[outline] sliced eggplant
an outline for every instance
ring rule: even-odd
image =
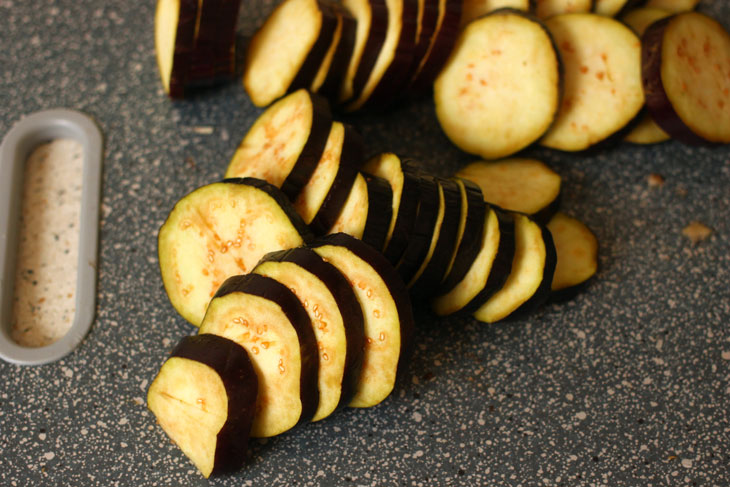
[[[251,431],[252,437],[270,437],[283,433],[300,423],[309,421],[313,416],[319,403],[318,380],[318,359],[317,344],[309,316],[299,300],[288,287],[271,278],[257,274],[232,276],[225,281],[211,301],[200,329],[200,334],[207,333],[221,336],[240,344],[248,353],[258,378],[259,386],[254,418]]]
[[[347,198],[337,218],[332,226],[327,233],[345,233],[359,239],[362,238],[367,220],[368,208],[368,188],[366,178],[360,173],[358,173]]]
[[[483,198],[482,191],[476,183],[462,178],[453,178],[459,187],[461,195],[461,212],[456,241],[456,250],[447,268],[445,277],[440,286],[440,294],[444,294],[452,289],[464,278],[474,262],[482,247],[482,238],[487,206]]]
[[[413,64],[410,85],[410,89],[416,92],[422,92],[430,90],[434,81],[445,65],[455,46],[459,32],[459,24],[461,20],[462,0],[439,0],[439,14],[435,31],[432,36],[426,53],[419,59],[414,59],[415,63]]]
[[[385,0],[387,11],[387,26],[384,39],[377,55],[377,59],[367,74],[365,82],[360,87],[359,76],[366,71],[360,65],[355,80],[355,89],[352,100],[348,101],[345,107],[346,111],[355,111],[362,108],[366,103],[386,100],[390,101],[396,89],[403,85],[403,79],[411,65],[415,36],[417,9],[417,0]],[[363,59],[368,55],[367,46]]]
[[[533,0],[535,14],[538,18],[545,19],[549,18],[553,16],[568,13],[587,13],[593,10],[595,0]]]
[[[309,315],[317,343],[319,358],[318,387],[319,391],[319,404],[311,421],[317,421],[327,417],[337,408],[348,404],[354,395],[360,375],[364,345],[364,328],[362,311],[358,301],[346,278],[333,266],[325,261],[313,251],[304,247],[267,254],[252,272],[272,278],[283,284],[295,294]]]
[[[474,182],[481,188],[485,201],[503,209],[527,214],[540,223],[546,223],[558,209],[561,191],[561,177],[544,163],[535,159],[513,158],[494,162],[475,162],[464,167],[457,172],[457,176]]]
[[[419,179],[418,209],[412,232],[409,237],[407,245],[396,268],[405,282],[410,282],[427,257],[434,232],[437,227],[439,214],[442,207],[443,194],[435,177],[421,173]]]
[[[386,0],[343,0],[343,5],[352,15],[355,19],[357,24],[355,43],[344,80],[339,93],[339,101],[344,103],[352,100],[362,91],[375,64],[386,37],[386,33],[388,28],[389,16]]]
[[[368,199],[367,216],[361,240],[379,251],[383,248],[392,219],[392,191],[389,182],[383,178],[365,173],[362,173],[367,185],[368,195]]]
[[[379,404],[392,392],[398,377],[402,375],[407,367],[413,345],[414,323],[409,295],[404,283],[392,266],[379,252],[363,242],[345,234],[332,234],[312,244],[312,249],[336,267],[347,278],[356,294],[363,312],[365,335],[365,347],[361,373],[357,392],[349,405],[353,407],[369,407]]]
[[[243,85],[254,105],[261,107],[268,105],[288,92],[301,88],[310,86],[331,44],[338,21],[330,8],[325,7],[317,0],[286,0],[277,7],[251,39],[247,51],[243,77]]]
[[[315,233],[322,233],[333,224],[348,195],[358,171],[364,161],[362,156],[363,146],[361,137],[350,126],[346,126],[339,122],[333,122],[324,152],[311,176],[294,201],[293,206],[306,223],[311,225]]]
[[[172,98],[182,98],[185,94],[189,66],[194,46],[195,29],[198,15],[198,0],[158,0],[155,15],[155,45],[157,62],[164,91]]]
[[[553,239],[557,254],[557,263],[551,285],[553,296],[568,296],[580,288],[597,272],[598,264],[598,243],[596,237],[584,223],[563,213],[557,212],[547,225]]]
[[[641,44],[638,37],[627,27],[615,19],[593,14],[565,14],[552,17],[546,23],[555,40],[565,67],[565,90],[560,110],[553,125],[539,143],[545,146],[565,151],[581,151],[606,140],[626,127],[638,114],[644,104],[644,95],[641,85]]]
[[[338,4],[321,2],[320,3],[321,8],[325,8],[330,10],[335,19],[335,25],[330,42],[318,68],[312,79],[309,90],[313,92],[318,92],[325,80],[329,72],[337,50],[342,39],[344,19],[345,16],[352,18],[348,12]],[[354,28],[354,24],[349,24]]]
[[[514,252],[514,226],[512,221],[508,219],[500,219],[494,209],[488,208],[484,217],[483,231],[480,236],[480,249],[464,277],[453,287],[445,291],[433,300],[432,307],[435,313],[440,316],[450,315],[460,311],[468,312],[487,300],[493,294],[500,289],[510,273]]]
[[[657,8],[676,13],[693,10],[698,4],[700,0],[647,0],[645,7]]]
[[[491,323],[502,320],[515,313],[531,311],[536,306],[544,302],[549,296],[556,260],[555,248],[549,232],[525,215],[512,213],[512,217],[514,221],[515,243],[515,249],[512,266],[509,275],[501,288],[492,294],[472,315],[481,322]]]
[[[279,188],[291,201],[295,201],[299,193],[312,176],[324,152],[332,126],[332,117],[326,100],[303,89],[295,92],[279,100],[260,115],[244,137],[229,164],[225,177],[252,177],[262,179]]]
[[[228,277],[249,272],[263,255],[271,251],[296,247],[311,239],[311,233],[280,191],[261,180],[249,178],[210,184],[197,189],[180,200],[172,210],[158,234],[158,252],[162,279],[171,304],[181,316],[195,326],[200,325],[209,302],[219,287]]]
[[[339,4],[334,4],[333,8],[335,8],[340,21],[339,35],[336,32],[336,46],[333,53],[324,79],[319,87],[315,88],[316,80],[311,88],[331,100],[338,100],[341,87],[345,81],[350,61],[353,56],[355,46],[358,23],[349,11]]]
[[[550,34],[538,20],[523,13],[511,10],[501,10],[474,21],[461,32],[451,57],[434,84],[434,98],[438,120],[447,137],[462,150],[489,159],[500,158],[518,151],[538,140],[552,124],[559,106],[561,93],[561,70],[558,56]]]
[[[249,436],[254,416],[258,387],[258,379],[246,350],[235,342],[210,334],[184,337],[162,366],[148,390],[146,403],[163,429],[205,477],[239,469],[245,464]]]
[[[413,295],[418,296],[430,297],[437,294],[439,285],[442,281],[456,253],[462,214],[462,196],[459,184],[453,180],[441,178],[436,178],[439,185],[439,196],[440,206],[437,221],[426,257],[408,285]]]
[[[625,8],[629,7],[633,3],[637,2],[630,0],[595,0],[594,5],[593,12],[599,15],[611,17],[619,16]]]
[[[470,22],[489,13],[502,8],[510,8],[518,10],[527,11],[530,9],[530,0],[463,0],[462,7],[461,26],[463,27]]]
[[[417,15],[414,50],[413,51],[413,59],[412,63],[420,63],[420,61],[426,54],[432,38],[437,26],[439,15],[439,0],[418,0],[417,5],[418,8]]]
[[[233,78],[235,74],[235,41],[237,21],[241,0],[200,0],[198,9],[199,15],[196,27],[194,49],[188,75],[188,86],[196,88],[210,86]]]
[[[413,170],[405,169],[400,158],[392,153],[383,153],[371,159],[364,167],[367,172],[385,179],[389,181],[392,192],[392,216],[384,248],[382,250],[387,259],[394,265],[398,263],[407,245],[415,222],[418,209],[419,181],[418,173]]]
[[[730,33],[717,21],[705,15],[695,12],[684,12],[655,22],[647,29],[642,38],[642,60],[643,82],[647,107],[653,119],[660,127],[674,138],[688,144],[702,145],[730,143]]]

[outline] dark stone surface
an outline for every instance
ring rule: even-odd
[[[253,441],[253,462],[238,474],[213,480],[212,485],[428,485],[589,486],[730,485],[730,147],[706,149],[671,142],[651,147],[618,146],[587,157],[534,149],[527,153],[543,158],[565,178],[564,210],[585,220],[601,243],[600,272],[588,289],[568,303],[548,305],[528,320],[488,326],[466,319],[439,320],[417,309],[418,344],[409,375],[388,400],[371,410],[346,410],[266,442]],[[162,96],[154,58],[152,21],[155,2],[0,0],[0,133],[4,134],[23,114],[58,106],[80,109],[96,118],[106,136],[106,149],[97,318],[82,347],[62,361],[40,367],[19,367],[0,362],[0,486],[52,485],[208,485],[158,427],[144,404],[146,389],[174,343],[194,330],[174,313],[164,294],[157,267],[156,232],[176,200],[196,187],[220,178],[237,144],[257,114],[238,82],[178,104]],[[424,160],[425,167],[445,176],[472,159],[451,146],[437,125],[428,99],[379,115],[354,118],[372,152],[386,149]],[[242,8],[241,31],[248,35],[273,4],[253,1]],[[710,239],[693,246],[680,230],[695,219],[715,230]],[[730,4],[703,0],[700,7],[730,25]],[[662,188],[648,188],[647,175],[658,172],[667,179]],[[195,133],[199,126],[214,128],[210,136]]]

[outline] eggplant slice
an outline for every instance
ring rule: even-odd
[[[436,27],[429,43],[428,48],[422,58],[414,60],[411,76],[410,88],[416,92],[424,92],[430,90],[434,81],[448,60],[457,41],[459,34],[462,9],[462,0],[439,0],[439,14]]]
[[[162,366],[148,390],[146,403],[165,432],[206,478],[224,472],[234,471],[242,467],[246,459],[249,436],[254,416],[258,387],[258,380],[246,350],[234,342],[214,335],[205,334],[183,338]]]
[[[283,284],[295,294],[309,315],[317,343],[319,358],[318,387],[319,391],[319,404],[311,421],[317,421],[327,417],[337,408],[348,404],[354,395],[360,374],[364,344],[364,326],[362,311],[355,295],[344,276],[332,265],[326,262],[315,252],[304,247],[267,254],[253,271],[274,279]]]
[[[615,19],[593,14],[565,14],[549,18],[546,23],[555,40],[565,67],[565,89],[561,107],[554,124],[540,142],[544,146],[565,151],[577,151],[584,150],[609,138],[633,121],[643,106],[644,94],[641,84],[641,45],[638,37],[627,27]]]
[[[392,191],[389,182],[383,178],[365,173],[362,173],[367,185],[368,197],[367,217],[361,240],[379,251],[384,246],[392,218]]]
[[[199,327],[209,302],[223,282],[231,276],[249,272],[263,255],[272,251],[296,247],[311,239],[311,233],[280,191],[261,180],[249,178],[210,184],[199,188],[183,198],[175,206],[158,233],[158,251],[162,280],[171,303],[178,313],[193,325]]]
[[[569,293],[579,287],[591,278],[597,272],[598,264],[598,243],[596,237],[584,223],[563,213],[557,212],[546,226],[551,233],[557,253],[557,263],[551,286],[553,294],[559,293],[564,294]]]
[[[594,0],[593,12],[598,15],[610,17],[619,16],[626,7],[633,3],[632,0]]]
[[[231,160],[226,172],[225,178],[244,177],[252,177],[262,179],[279,188],[291,201],[295,201],[300,192],[310,179],[324,153],[332,126],[332,117],[327,100],[302,89],[295,92],[279,100],[260,115],[244,137]]]
[[[596,0],[533,0],[535,14],[538,18],[545,19],[549,18],[553,16],[568,13],[587,13],[593,11],[594,1]]]
[[[188,77],[188,86],[192,88],[207,87],[232,79],[235,74],[235,49],[237,21],[241,0],[204,0],[199,2],[199,17],[197,21],[195,36],[195,44]]]
[[[502,209],[524,213],[540,223],[546,223],[558,209],[561,191],[561,177],[544,163],[535,159],[519,158],[514,158],[493,162],[475,162],[464,167],[457,172],[457,176],[474,182],[480,186],[485,201]]]
[[[340,30],[335,35],[336,46],[331,56],[331,60],[327,69],[326,75],[320,86],[316,87],[317,79],[313,82],[312,90],[321,94],[331,100],[338,100],[341,87],[345,81],[350,61],[354,54],[358,23],[349,11],[339,4],[333,4],[340,21]]]
[[[730,34],[720,23],[705,15],[694,12],[685,12],[654,22],[643,35],[642,58],[643,84],[648,109],[655,122],[674,138],[688,144],[705,145],[730,143]]]
[[[551,36],[538,20],[516,11],[508,10],[495,12],[472,22],[462,31],[450,59],[434,84],[434,98],[438,120],[445,133],[454,144],[466,152],[488,159],[500,158],[519,151],[539,139],[552,124],[559,107],[561,90],[561,69]]]
[[[350,403],[351,407],[370,407],[379,404],[392,392],[397,379],[407,367],[413,344],[414,323],[409,295],[403,282],[391,265],[380,253],[365,243],[346,234],[332,234],[312,244],[313,250],[338,269],[347,278],[356,294],[364,316],[365,346],[361,374],[357,392]]]
[[[463,0],[462,4],[461,27],[476,19],[501,8],[510,8],[523,11],[530,11],[531,4],[531,0]]]
[[[699,2],[699,0],[648,0],[645,6],[648,7],[662,9],[674,13],[676,13],[693,10]]]
[[[337,218],[327,233],[331,234],[336,233],[345,233],[359,239],[363,236],[367,220],[369,204],[368,195],[368,187],[367,182],[362,173],[358,173],[352,186],[348,196]]]
[[[198,13],[198,0],[158,0],[155,15],[155,43],[157,62],[164,91],[172,98],[182,98],[185,94],[190,62],[194,47],[195,30]]]
[[[319,403],[319,396],[317,384],[319,360],[316,341],[309,316],[299,300],[288,287],[271,278],[256,273],[243,276],[233,276],[224,283],[211,301],[199,332],[222,336],[237,343],[248,351],[259,381],[258,397],[251,433],[252,437],[271,437],[282,433],[302,422],[307,422],[312,418]]]

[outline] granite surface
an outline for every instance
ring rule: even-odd
[[[174,313],[165,296],[157,270],[156,232],[176,200],[196,187],[220,178],[237,144],[258,113],[237,83],[173,104],[161,92],[154,58],[152,20],[155,1],[0,0],[0,135],[25,114],[52,106],[82,109],[98,121],[106,139],[97,315],[90,334],[75,353],[54,364],[27,368],[0,362],[0,486],[327,485],[609,486],[730,485],[730,148],[693,148],[673,142],[650,147],[619,146],[589,155],[570,155],[536,148],[526,152],[550,163],[564,178],[563,210],[584,220],[595,231],[601,244],[600,271],[592,284],[572,301],[547,305],[529,319],[489,326],[465,318],[439,319],[417,308],[417,347],[408,375],[388,400],[369,410],[346,410],[268,441],[252,442],[252,463],[239,473],[207,482],[156,425],[144,402],[146,389],[169,350],[183,336],[195,331]],[[471,159],[452,146],[438,128],[430,99],[403,104],[387,114],[352,118],[373,152],[388,149],[419,159],[433,172],[446,176]],[[241,34],[248,35],[273,4],[254,0],[243,6]],[[694,246],[680,231],[695,219],[714,229],[710,238]],[[699,7],[730,27],[730,3],[702,0]],[[666,178],[663,187],[648,187],[647,178],[653,172]]]

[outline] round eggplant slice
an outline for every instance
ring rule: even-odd
[[[279,100],[260,115],[244,137],[229,164],[225,177],[252,177],[262,179],[279,188],[291,201],[295,201],[299,193],[312,176],[324,152],[332,128],[332,118],[328,104],[325,99],[301,89]]]
[[[277,7],[251,39],[247,51],[243,77],[243,85],[254,105],[261,107],[268,105],[288,92],[303,87],[309,87],[319,68],[330,44],[336,27],[336,19],[329,8],[323,8],[317,0],[286,0]]]
[[[248,352],[259,381],[258,397],[251,433],[252,437],[270,437],[283,433],[300,423],[309,421],[317,408],[319,401],[317,382],[318,376],[318,361],[317,344],[309,316],[299,300],[288,287],[271,278],[256,273],[243,276],[234,276],[226,280],[211,301],[200,329],[200,334],[209,333],[224,337],[239,344]]]
[[[196,327],[200,325],[209,302],[219,287],[228,277],[249,272],[263,255],[271,251],[300,246],[312,237],[310,231],[279,190],[261,180],[249,178],[210,184],[197,189],[180,200],[172,210],[158,234],[158,253],[162,278],[170,302],[180,315]]]
[[[165,432],[206,478],[212,475],[236,470],[242,467],[246,459],[249,436],[254,416],[258,387],[258,379],[245,349],[233,341],[215,335],[205,334],[183,338],[163,365],[147,391],[147,405]]]
[[[553,239],[557,254],[557,263],[553,277],[551,287],[554,296],[558,294],[566,296],[579,288],[597,272],[598,264],[598,243],[596,237],[584,223],[563,213],[557,212],[547,225]]]
[[[367,217],[361,240],[379,251],[384,246],[390,224],[392,220],[392,191],[388,181],[382,178],[365,173],[362,174],[366,181],[368,192],[368,202]]]
[[[688,144],[701,145],[730,143],[730,35],[721,24],[709,17],[695,12],[684,12],[655,22],[647,29],[642,38],[642,61],[643,81],[647,107],[654,121],[673,138]]]
[[[646,3],[646,7],[662,9],[674,13],[676,13],[693,10],[699,2],[699,0],[648,0]]]
[[[476,19],[501,8],[510,8],[523,11],[528,11],[531,6],[531,0],[464,0],[462,3],[461,27]]]
[[[480,295],[488,295],[500,288],[510,271],[514,249],[512,222],[500,222],[496,212],[489,207],[485,214],[482,229],[479,240],[479,251],[462,279],[453,287],[445,291],[433,300],[432,307],[435,313],[440,316],[450,315],[463,310]]]
[[[437,294],[438,288],[446,274],[447,269],[453,260],[455,255],[462,214],[462,197],[459,185],[453,180],[438,178],[440,207],[436,226],[433,233],[428,253],[422,264],[408,285],[413,295],[418,296],[430,297]]]
[[[418,209],[412,233],[409,238],[408,243],[396,268],[404,281],[410,283],[412,279],[427,257],[432,239],[438,223],[438,218],[442,208],[443,200],[443,194],[434,176],[424,174],[419,174],[419,183]]]
[[[359,168],[362,164],[362,140],[352,128],[344,126],[341,122],[333,122],[323,153],[314,171],[293,202],[293,206],[307,224],[312,224],[316,218],[317,222],[313,227],[315,233],[321,233],[332,225],[348,194]]]
[[[360,375],[364,345],[364,328],[362,311],[358,301],[346,278],[331,264],[324,261],[316,252],[306,248],[299,248],[267,254],[253,271],[274,279],[283,284],[295,294],[307,312],[312,324],[319,354],[319,369],[318,376],[319,404],[311,421],[317,421],[327,417],[337,408],[348,404],[354,395]]]
[[[365,177],[360,173],[358,173],[347,198],[337,218],[332,226],[327,233],[345,233],[359,239],[362,238],[367,220],[369,204],[368,197],[368,187]]]
[[[198,0],[158,0],[155,15],[155,47],[158,66],[164,91],[172,98],[182,98],[185,94],[190,62],[194,46],[194,36],[198,13]]]
[[[388,27],[388,9],[386,5],[386,0],[343,0],[343,5],[352,15],[356,21],[356,33],[354,46],[345,77],[339,93],[339,101],[345,103],[357,97],[362,90],[376,62],[377,58],[385,40]]]
[[[594,4],[594,0],[533,0],[535,14],[538,18],[545,19],[549,18],[553,16],[568,13],[587,13],[592,11]]]
[[[341,24],[336,46],[324,79],[319,87],[315,89],[314,83],[312,89],[331,100],[338,100],[341,86],[343,85],[354,50],[358,25],[354,17],[345,8],[338,4],[333,5],[339,16]]]
[[[549,18],[546,23],[556,42],[565,68],[565,86],[563,99],[555,122],[539,143],[544,146],[565,151],[578,151],[586,149],[608,139],[633,121],[643,106],[644,95],[641,83],[641,46],[638,37],[627,27],[620,22],[611,18],[593,14],[565,14]]]
[[[478,255],[482,247],[482,238],[487,206],[483,198],[482,191],[476,183],[462,178],[453,178],[459,187],[461,195],[461,212],[456,243],[456,251],[447,269],[445,278],[440,286],[440,294],[444,294],[454,288],[465,277]]]
[[[342,7],[337,4],[327,2],[327,3],[320,1],[321,8],[330,10],[335,19],[335,25],[330,42],[320,64],[317,69],[315,74],[308,89],[312,92],[318,92],[320,88],[325,80],[337,49],[341,39],[343,26],[343,16],[348,15]],[[309,55],[312,56],[312,51]]]
[[[392,391],[398,377],[402,375],[407,367],[413,345],[414,323],[409,295],[404,283],[390,263],[379,252],[363,242],[345,234],[332,234],[312,244],[312,249],[336,267],[347,278],[359,301],[364,316],[365,346],[361,374],[356,395],[350,403],[351,407],[371,407],[383,401]]]
[[[459,24],[461,19],[462,5],[462,0],[439,0],[439,15],[436,28],[425,54],[420,60],[416,60],[412,70],[410,86],[415,92],[421,92],[429,90],[450,56],[459,36]]]
[[[495,162],[475,162],[464,167],[457,172],[457,176],[474,182],[480,186],[485,201],[502,209],[526,214],[539,223],[546,223],[558,209],[561,191],[561,177],[544,163],[535,159],[513,158]]]
[[[531,307],[538,301],[542,302],[547,298],[556,260],[554,247],[547,231],[543,232],[543,228],[525,215],[512,213],[515,229],[515,248],[512,266],[509,275],[503,285],[472,314],[476,319],[483,322],[491,323],[505,319],[524,305]],[[548,285],[543,284],[547,280]]]
[[[492,13],[469,24],[460,35],[451,57],[434,84],[434,98],[438,120],[445,133],[453,143],[466,152],[478,155],[486,159],[500,158],[519,151],[539,139],[552,124],[559,106],[561,91],[561,72],[559,60],[551,36],[540,22],[524,13],[507,10]]]

